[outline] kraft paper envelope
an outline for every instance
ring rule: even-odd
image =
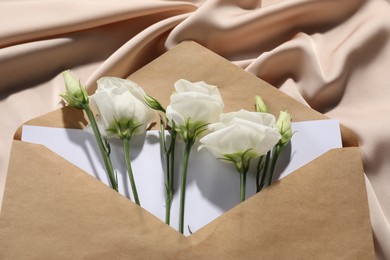
[[[248,199],[190,236],[185,237],[144,210],[44,147],[15,140],[12,148],[0,221],[0,259],[374,259],[374,249],[359,147],[353,147],[357,142],[352,133],[342,126],[343,148],[331,150],[260,193]],[[261,95],[276,116],[280,110],[288,110],[296,121],[323,119],[325,116],[306,107],[262,81],[194,42],[184,42],[129,76],[150,94],[160,100],[166,107],[176,79],[184,78],[193,81],[205,81],[218,86],[226,106],[225,112],[241,109],[254,110],[254,95]],[[81,128],[87,123],[82,112],[66,107],[26,123],[32,125]],[[17,140],[20,135],[19,130],[15,135]]]

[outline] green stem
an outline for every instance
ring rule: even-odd
[[[273,153],[272,159],[270,172],[270,176],[268,182],[268,186],[272,184],[272,181],[275,168],[277,160],[279,156],[282,149],[282,146],[280,145],[276,145],[275,149]]]
[[[171,158],[171,154],[167,153],[164,153],[164,157],[166,164],[165,170],[166,178],[165,184],[166,188],[166,206],[165,219],[165,223],[169,225],[170,223],[170,215],[173,197],[173,192],[172,181],[170,177],[170,172],[171,166],[170,168]]]
[[[165,200],[166,204],[165,219],[165,223],[169,225],[170,223],[170,218],[171,202],[169,188],[169,165],[170,161],[168,151],[166,147],[165,130],[165,124],[160,114],[160,134],[161,132],[160,141],[162,154],[164,158],[165,164],[165,187],[166,193]]]
[[[166,193],[165,200],[166,204],[165,219],[165,223],[169,225],[170,223],[170,215],[173,198],[173,188],[174,166],[174,156],[176,132],[174,129],[170,129],[171,138],[168,149],[167,147],[165,131],[165,125],[163,120],[160,115],[160,121],[161,141],[160,139],[162,153],[164,158],[165,164],[165,185]]]
[[[170,158],[169,154],[164,151],[163,154],[164,154],[165,166],[165,172],[166,178],[165,182],[166,194],[166,206],[165,219],[165,223],[169,225],[170,223],[170,214],[172,201],[170,183],[169,175],[170,163]]]
[[[245,200],[246,196],[246,175],[247,171],[244,166],[241,170],[240,173],[240,202],[246,201]]]
[[[173,194],[174,190],[173,191],[174,179],[174,157],[175,149],[176,135],[176,131],[172,129],[170,132],[171,136],[170,144],[169,148],[167,152],[167,159],[166,157],[167,165],[167,193],[166,214],[166,223],[170,225],[170,215],[173,198]]]
[[[129,142],[130,144],[130,138],[125,138],[123,139],[122,139],[124,150],[126,164],[129,178],[133,194],[136,204],[140,205],[140,203],[139,199],[135,182],[131,165],[130,154],[130,147]]]
[[[258,161],[256,175],[256,192],[259,192],[260,190],[260,172],[263,170],[264,166],[263,162],[264,156],[264,155],[260,157]]]
[[[108,175],[111,186],[115,191],[118,191],[118,185],[115,176],[112,164],[110,157],[110,153],[108,148],[103,144],[102,138],[99,130],[94,116],[89,104],[83,104],[83,109],[86,113],[93,130],[96,140],[100,150],[101,154],[106,170],[107,175]]]
[[[271,152],[272,151],[269,151],[266,156],[265,164],[263,169],[263,173],[261,179],[260,184],[258,188],[258,192],[261,191],[265,184],[265,179],[267,175],[267,172],[270,158]]]
[[[170,215],[172,203],[173,198],[173,194],[170,192],[169,188],[166,189],[169,189],[165,192],[167,193],[166,196],[166,206],[165,223],[168,225],[170,225]]]
[[[191,149],[193,142],[189,141],[187,141],[185,145],[184,157],[183,158],[182,177],[182,181],[180,199],[180,206],[179,225],[179,232],[183,234],[184,226],[184,221],[185,203],[186,183],[187,173],[188,163]]]

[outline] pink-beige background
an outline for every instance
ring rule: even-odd
[[[28,0],[3,0],[0,4],[0,202],[3,194],[12,139],[17,128],[26,121],[61,107],[59,93],[64,92],[64,84],[60,73],[66,69],[71,69],[73,73],[91,88],[100,76],[112,76],[125,77],[184,40],[193,40],[271,84],[300,102],[341,122],[358,136],[363,160],[377,259],[390,259],[390,228],[388,222],[390,215],[390,5],[389,0],[209,0],[205,1],[133,0],[66,0]]]

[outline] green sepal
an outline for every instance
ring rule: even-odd
[[[116,120],[115,118],[114,124],[110,127],[106,129],[106,132],[110,135],[118,136],[121,140],[126,139],[130,139],[132,136],[134,132],[138,127],[142,126],[142,124],[137,124],[137,122],[133,119],[126,119]]]
[[[226,154],[222,155],[225,157],[219,159],[230,161],[233,162],[238,172],[246,172],[249,168],[250,160],[254,158],[258,157],[258,154],[253,151],[252,149],[249,149],[243,152],[238,152],[230,154]]]
[[[176,131],[182,138],[186,143],[191,143],[193,144],[200,135],[207,130],[207,127],[208,123],[206,123],[199,121],[193,122],[192,123],[190,119],[187,119],[186,123],[183,125],[177,125],[176,127]]]

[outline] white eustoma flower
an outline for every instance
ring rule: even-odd
[[[193,83],[183,79],[179,79],[174,85],[176,92],[171,95],[170,99],[170,103],[166,110],[166,116],[169,121],[174,121],[176,126],[177,131],[185,141],[188,140],[194,141],[206,128],[208,124],[216,122],[220,114],[222,113],[224,105],[222,98],[217,87],[212,85],[209,85],[202,81]]]
[[[212,124],[208,127],[211,132],[202,138],[200,140],[199,150],[204,148],[211,152],[215,157],[233,163],[240,175],[240,201],[245,201],[246,181],[246,177],[251,159],[259,157],[265,154],[273,148],[278,142],[281,137],[277,127],[275,127],[275,118],[272,114],[257,112],[252,112],[244,110],[221,115],[218,123]]]
[[[129,80],[115,77],[102,77],[97,82],[97,90],[90,98],[91,105],[96,109],[99,115],[101,125],[105,130],[107,136],[116,136],[122,138],[129,138],[133,135],[136,135],[144,133],[151,123],[154,116],[154,112],[145,102],[145,97],[146,95],[143,89],[134,82]]]
[[[247,168],[250,159],[259,157],[265,154],[275,146],[281,137],[278,130],[275,126],[275,118],[273,115],[266,113],[252,112],[244,110],[239,110],[241,111],[222,114],[218,123],[209,125],[210,133],[200,139],[200,144],[199,149],[205,148],[211,152],[216,158],[219,158],[234,162],[237,166]]]
[[[216,121],[223,110],[224,105],[220,94],[216,86],[209,85],[202,81],[193,83],[183,79],[179,79],[174,85],[176,92],[171,95],[170,99],[170,103],[166,110],[166,118],[168,119],[169,123],[181,137],[185,143],[183,162],[181,169],[181,178],[182,182],[180,196],[179,221],[179,232],[183,233],[184,229],[184,225],[186,184],[187,169],[191,147],[195,142],[207,129],[207,125]]]

